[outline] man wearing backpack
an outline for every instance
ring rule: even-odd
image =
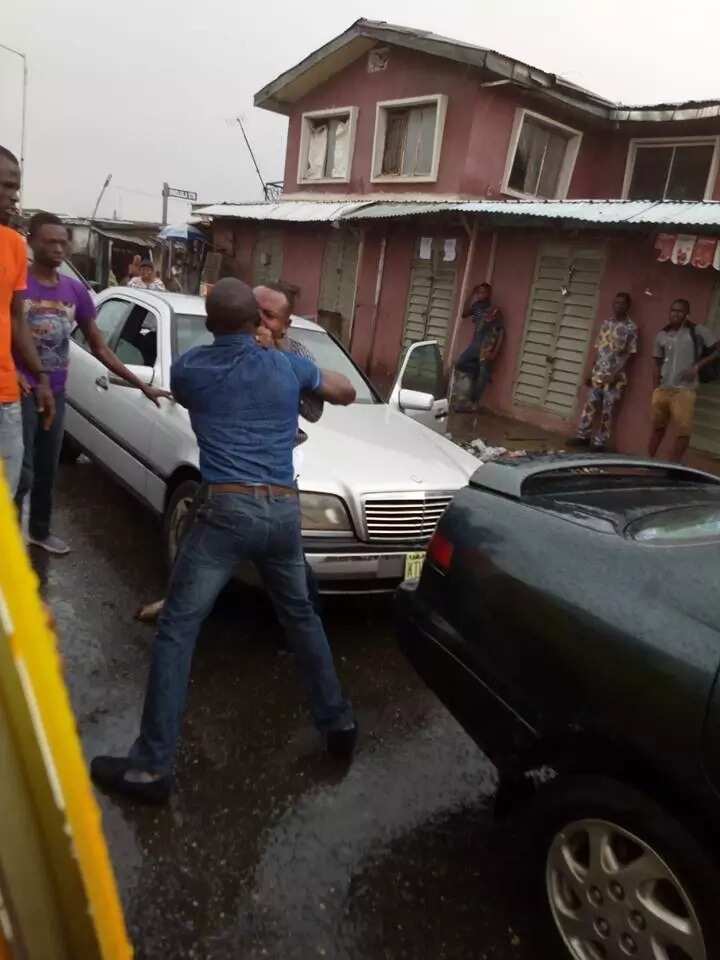
[[[682,463],[692,433],[696,392],[700,380],[715,379],[720,351],[714,334],[706,327],[692,323],[689,319],[690,305],[686,299],[679,298],[671,304],[669,323],[656,336],[653,354],[655,365],[653,373],[655,388],[652,397],[652,411],[653,429],[649,443],[649,455],[654,458],[671,422],[676,428],[676,436],[673,449],[672,460]]]

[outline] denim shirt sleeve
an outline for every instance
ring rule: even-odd
[[[189,406],[187,396],[185,392],[186,381],[184,357],[181,357],[173,363],[170,373],[170,388],[176,402],[187,408]]]
[[[315,390],[320,386],[321,378],[320,368],[313,361],[289,352],[285,354],[293,369],[298,380],[299,384],[301,390]]]

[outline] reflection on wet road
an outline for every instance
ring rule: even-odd
[[[350,769],[340,769],[320,752],[281,636],[261,595],[240,592],[223,598],[200,639],[195,659],[175,794],[168,809],[138,809],[100,797],[106,830],[137,957],[208,960],[327,957],[336,960],[492,958],[496,960],[544,960],[531,936],[529,910],[516,899],[522,854],[506,845],[488,810],[496,772],[395,650],[389,601],[338,598],[327,604],[326,621],[342,678],[354,701],[361,726],[360,748]],[[136,732],[153,630],[131,619],[139,603],[161,596],[164,582],[156,520],[85,460],[62,470],[55,532],[71,541],[73,554],[50,562],[34,556],[58,620],[67,676],[86,753],[126,751]]]

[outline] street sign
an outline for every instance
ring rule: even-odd
[[[197,201],[198,197],[197,193],[192,191],[187,191],[169,187],[167,193],[168,197],[172,197],[192,201]]]

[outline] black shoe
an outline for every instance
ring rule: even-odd
[[[603,444],[599,444],[593,443],[591,446],[591,453],[602,453],[606,452],[607,447]]]
[[[125,757],[97,756],[92,760],[90,770],[92,778],[96,785],[110,792],[122,794],[140,802],[150,804],[164,804],[169,799],[172,781],[170,776],[163,776],[155,780],[144,782],[138,782],[126,779],[126,774],[129,770],[134,769],[129,758]]]
[[[358,737],[359,728],[357,722],[354,722],[352,726],[346,729],[338,730],[331,730],[327,732],[326,748],[329,755],[350,759],[355,749]]]
[[[590,439],[576,436],[570,438],[565,441],[565,446],[572,448],[582,448],[590,446]]]

